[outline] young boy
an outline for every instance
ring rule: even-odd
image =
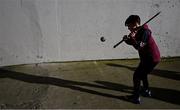
[[[134,88],[133,95],[129,96],[127,96],[128,100],[132,101],[133,103],[140,104],[140,92],[141,80],[143,83],[143,88],[142,95],[147,96],[151,96],[151,92],[149,88],[148,79],[147,75],[150,73],[159,62],[160,60],[160,53],[158,47],[155,42],[152,36],[151,31],[146,24],[142,26],[140,26],[140,17],[137,15],[131,15],[126,19],[125,23],[125,27],[126,25],[130,31],[130,33],[129,35],[125,35],[123,38],[126,43],[133,46],[138,52],[139,53],[140,61],[139,65],[135,71],[133,75],[133,80]]]

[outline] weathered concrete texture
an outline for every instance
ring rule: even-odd
[[[137,105],[130,102],[124,100],[122,96],[129,95],[132,90],[132,76],[134,70],[138,64],[139,60],[124,60],[102,61],[73,62],[63,63],[49,63],[26,65],[12,66],[1,68],[0,73],[0,108],[63,108],[61,109],[70,108],[96,108],[101,109],[105,108],[109,109],[128,108],[180,108],[180,67],[179,69],[180,62],[180,58],[175,58],[173,59],[164,59],[156,68],[149,77],[151,89],[153,94],[152,98],[141,97],[142,101],[142,105]]]
[[[138,54],[132,46],[127,46],[127,44],[123,43],[118,47],[113,49],[113,46],[122,39],[124,35],[128,35],[129,33],[128,29],[123,25],[129,15],[135,14],[141,17],[142,24],[161,10],[161,14],[148,23],[156,42],[159,47],[161,52],[161,56],[168,57],[180,56],[180,44],[179,46],[180,39],[179,34],[180,36],[180,0],[0,0],[0,66],[46,62],[63,61],[76,61],[93,60],[138,58]],[[102,36],[107,40],[101,43],[100,39]]]

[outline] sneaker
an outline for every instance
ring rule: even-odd
[[[142,96],[147,97],[151,97],[152,96],[151,91],[147,89],[148,90],[143,90],[142,92]]]
[[[135,104],[141,104],[140,97],[137,97],[137,98],[133,95],[129,95],[131,96],[126,96],[125,99]]]

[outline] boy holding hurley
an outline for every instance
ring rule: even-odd
[[[130,34],[123,37],[123,39],[128,45],[132,45],[138,52],[139,53],[140,61],[139,65],[135,71],[133,75],[133,82],[134,88],[133,95],[129,96],[127,96],[127,99],[133,102],[133,103],[140,104],[140,92],[141,80],[143,83],[143,88],[142,95],[147,96],[151,96],[151,92],[149,88],[148,77],[148,75],[160,61],[160,52],[158,47],[152,36],[151,31],[146,24],[141,26],[140,25],[140,17],[137,15],[131,15],[126,19],[125,23],[125,27],[126,25],[130,31]]]

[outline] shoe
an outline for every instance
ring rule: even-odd
[[[140,97],[136,97],[133,95],[128,95],[130,96],[125,96],[125,99],[135,104],[141,104]]]
[[[151,97],[152,95],[150,90],[147,89],[142,91],[142,96],[147,97]]]

